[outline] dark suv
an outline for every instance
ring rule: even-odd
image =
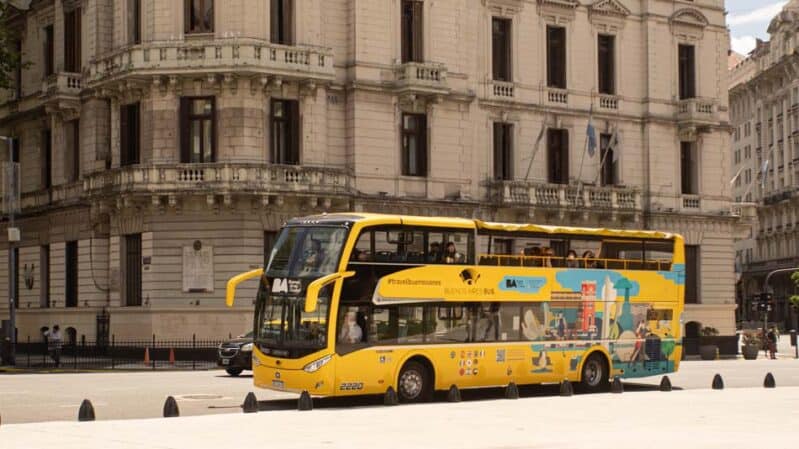
[[[224,342],[219,346],[218,350],[217,365],[224,368],[229,375],[234,376],[238,376],[244,370],[252,370],[252,358],[253,332],[251,331],[244,335],[240,336],[235,339]]]

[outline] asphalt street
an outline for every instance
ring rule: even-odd
[[[222,370],[188,372],[183,371],[25,374],[0,374],[0,417],[2,424],[76,420],[80,403],[86,398],[92,400],[98,420],[153,418],[161,416],[164,402],[167,396],[175,396],[182,416],[190,416],[241,412],[240,406],[248,392],[255,391],[262,410],[296,409],[296,395],[254,389],[251,376],[230,377]],[[779,360],[755,360],[683,361],[679,372],[670,376],[674,387],[685,390],[710,389],[714,374],[721,374],[727,388],[762,387],[766,373],[771,372],[775,377],[778,387],[799,386],[799,361],[788,357],[784,354]],[[344,408],[362,406],[377,406],[382,403],[381,398],[368,397],[356,399],[316,400],[316,406],[320,408]],[[626,380],[625,390],[632,393],[653,390],[660,383],[660,377]],[[464,392],[464,400],[493,400],[503,397],[500,389]],[[557,386],[540,386],[522,389],[522,396],[533,397],[558,396]]]

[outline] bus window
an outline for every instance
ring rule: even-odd
[[[545,324],[546,320],[545,318],[546,314],[542,304],[530,304],[522,307],[521,333],[524,340],[544,340],[546,333]]]
[[[383,344],[396,342],[396,328],[394,324],[396,321],[396,314],[392,318],[392,313],[396,309],[382,308],[374,308],[372,311],[368,335],[368,342],[375,344]]]
[[[498,333],[498,317],[499,303],[481,303],[477,309],[475,317],[475,341],[496,341]]]
[[[337,339],[337,343],[342,345],[364,343],[368,340],[365,330],[368,329],[367,318],[367,308],[364,306],[352,306],[350,307],[342,307],[339,313]]]
[[[397,243],[390,240],[391,232],[376,230],[374,241],[375,245],[374,252],[374,261],[379,262],[397,262]]]
[[[600,261],[596,259],[600,251],[601,242],[597,240],[572,239],[570,242],[570,249],[576,253],[580,268],[605,268],[604,261]]]
[[[498,326],[499,332],[499,340],[504,341],[519,341],[520,317],[520,306],[517,304],[510,304],[504,303],[499,306]]]
[[[373,254],[371,244],[372,233],[368,231],[363,231],[359,237],[351,254],[350,261],[354,263],[373,261]]]
[[[649,270],[670,271],[673,258],[674,241],[645,241],[645,269]]]
[[[463,305],[436,305],[428,307],[432,310],[427,314],[431,317],[431,322],[434,318],[434,324],[427,329],[426,341],[435,343],[458,342],[464,342],[469,341],[470,326],[469,325],[469,315],[466,309]]]
[[[419,343],[424,341],[424,331],[423,310],[423,306],[401,306],[397,308],[398,316],[398,343]]]
[[[599,258],[607,260],[607,268],[612,269],[642,269],[643,247],[643,242],[632,240],[603,240]]]

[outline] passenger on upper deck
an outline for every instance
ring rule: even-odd
[[[446,245],[446,251],[444,257],[444,262],[448,264],[464,264],[465,258],[462,254],[458,252],[454,243],[455,242],[448,242]]]
[[[577,255],[576,251],[573,250],[569,250],[567,254],[566,263],[566,267],[571,268],[576,268],[580,265],[578,260],[577,259]]]
[[[591,250],[587,250],[583,253],[582,258],[586,269],[587,268],[597,268],[597,261],[595,260],[595,256],[593,252]]]
[[[436,263],[440,262],[441,256],[441,246],[439,242],[431,242],[429,251],[427,257],[427,262]]]

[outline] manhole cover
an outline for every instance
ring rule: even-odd
[[[223,395],[213,394],[189,394],[185,395],[175,396],[175,399],[180,400],[206,400],[223,399]]]

